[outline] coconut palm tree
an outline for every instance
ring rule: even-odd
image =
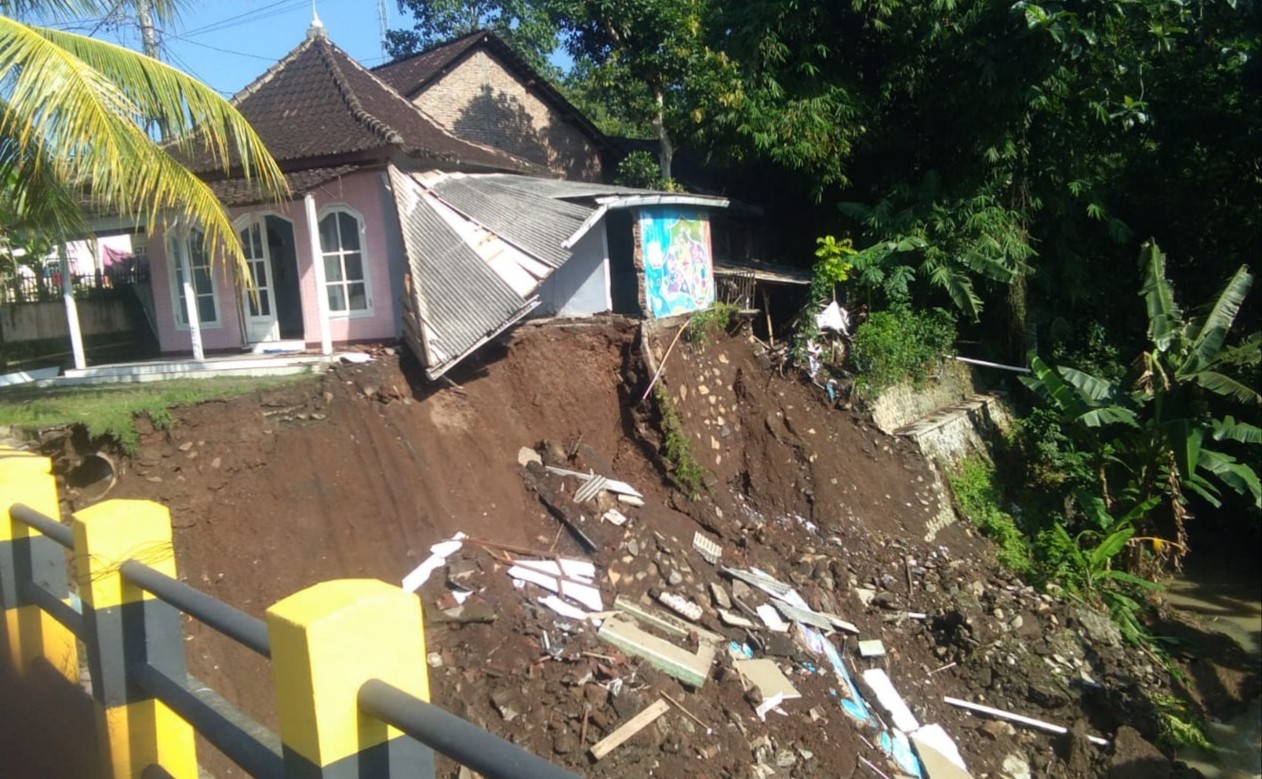
[[[97,212],[114,213],[159,224],[177,215],[199,225],[210,257],[227,257],[244,269],[244,257],[228,214],[205,183],[178,161],[182,155],[208,155],[220,169],[253,179],[265,194],[279,199],[287,192],[283,176],[250,126],[229,103],[199,81],[154,59],[110,43],[38,25],[30,21],[109,14],[119,0],[0,0],[0,182],[10,225],[38,226],[66,234],[83,229],[85,207]],[[148,0],[158,20],[173,19],[178,0]],[[154,126],[162,127],[170,139],[160,144],[147,130]]]

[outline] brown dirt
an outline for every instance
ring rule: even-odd
[[[963,525],[948,526],[926,544],[926,524],[935,512],[930,468],[905,441],[885,436],[852,414],[831,408],[817,388],[773,373],[755,342],[742,336],[677,347],[663,374],[697,457],[710,473],[708,495],[689,502],[665,476],[653,412],[637,403],[648,379],[635,324],[609,322],[521,326],[505,347],[456,377],[461,388],[426,389],[409,381],[412,367],[381,351],[372,364],[340,367],[308,383],[178,410],[170,430],[145,429],[140,455],[124,463],[112,498],[149,498],[171,506],[180,574],[197,587],[257,617],[276,601],[321,579],[368,576],[396,582],[428,555],[428,546],[459,531],[499,543],[582,557],[584,552],[528,487],[516,457],[520,447],[538,448],[546,460],[599,471],[636,485],[646,496],[644,508],[621,507],[632,520],[623,530],[597,520],[612,501],[577,508],[565,497],[576,485],[557,476],[544,479],[600,548],[594,557],[605,602],[670,588],[704,606],[703,626],[742,642],[747,636],[717,623],[706,586],[732,583],[691,550],[692,534],[702,527],[721,542],[726,566],[756,566],[795,586],[812,605],[844,616],[889,650],[880,661],[861,660],[840,634],[832,638],[856,672],[876,663],[885,668],[921,723],[939,722],[956,740],[975,775],[1001,775],[1005,759],[1018,754],[1038,776],[1104,775],[1107,756],[1038,734],[989,725],[941,702],[942,695],[969,698],[1108,735],[1128,720],[1129,693],[1157,676],[1127,664],[1122,648],[1102,645],[1072,609],[1001,573],[986,544]],[[472,567],[467,583],[496,617],[492,624],[447,621],[448,588],[441,571],[421,589],[430,651],[442,659],[429,673],[435,702],[585,776],[756,776],[756,764],[779,765],[776,776],[852,776],[859,757],[884,762],[836,706],[835,682],[801,646],[761,633],[765,654],[779,661],[803,696],[760,723],[737,677],[721,664],[703,690],[691,691],[533,603],[538,591],[514,589],[494,554],[468,544],[451,562]],[[268,727],[276,727],[268,664],[213,631],[190,621],[187,648],[190,671]],[[674,710],[600,763],[590,763],[585,750],[662,693],[669,694],[716,730],[710,736]],[[214,754],[203,759],[217,776],[241,775],[226,759]],[[491,696],[522,711],[507,722]],[[673,331],[649,339],[659,358]],[[616,698],[605,689],[615,677],[624,683]]]

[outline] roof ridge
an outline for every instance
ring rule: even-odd
[[[472,38],[494,32],[487,28],[480,27],[461,36],[435,44],[400,59],[378,65],[368,70],[372,72],[382,70],[406,63],[416,58],[432,54],[441,49],[454,48]]]
[[[347,55],[348,60],[363,73],[374,81],[385,90],[395,99],[401,102],[432,125],[435,130],[449,138],[474,147],[504,155],[512,160],[523,164],[525,170],[542,167],[503,149],[463,138],[449,131],[420,107],[409,100],[373,72]],[[470,35],[487,32],[484,29]]]
[[[386,143],[402,146],[405,142],[399,132],[367,111],[348,83],[334,55],[335,52],[343,54],[348,61],[355,65],[355,61],[326,39],[315,39],[322,41],[323,46],[318,50],[322,60],[332,76],[336,87],[350,110],[354,118],[362,123],[372,132],[382,138]],[[387,91],[394,92],[387,87]]]

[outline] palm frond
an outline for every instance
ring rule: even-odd
[[[214,159],[227,166],[231,148],[267,192],[277,196],[285,191],[283,177],[257,137],[239,113],[207,87],[176,70],[127,49],[80,36],[31,27],[0,16],[0,78],[8,87],[9,111],[0,125],[0,137],[26,154],[38,154],[53,162],[55,175],[69,186],[83,187],[96,205],[155,223],[168,212],[180,212],[202,227],[211,258],[223,255],[242,268],[245,260],[228,216],[207,185],[149,138],[140,123],[156,118],[184,130],[196,125]]]

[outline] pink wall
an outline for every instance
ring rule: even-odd
[[[327,207],[347,206],[363,220],[365,254],[370,292],[370,315],[349,316],[334,314],[330,316],[330,332],[334,343],[363,340],[391,339],[398,335],[395,324],[395,289],[402,281],[391,277],[387,245],[397,245],[398,241],[387,237],[387,229],[396,229],[382,209],[390,203],[379,172],[360,172],[351,174],[313,191],[319,218]],[[320,338],[315,280],[311,260],[310,242],[303,200],[283,204],[230,209],[232,220],[251,213],[266,213],[283,217],[293,222],[299,272],[305,339],[308,344],[318,345]],[[160,347],[163,352],[186,352],[191,350],[190,333],[176,326],[171,287],[173,271],[168,261],[165,233],[157,228],[150,237],[151,274]],[[201,335],[206,350],[241,348],[244,343],[239,322],[240,297],[227,261],[218,261],[216,265],[215,278],[220,320],[219,327],[204,327]]]

